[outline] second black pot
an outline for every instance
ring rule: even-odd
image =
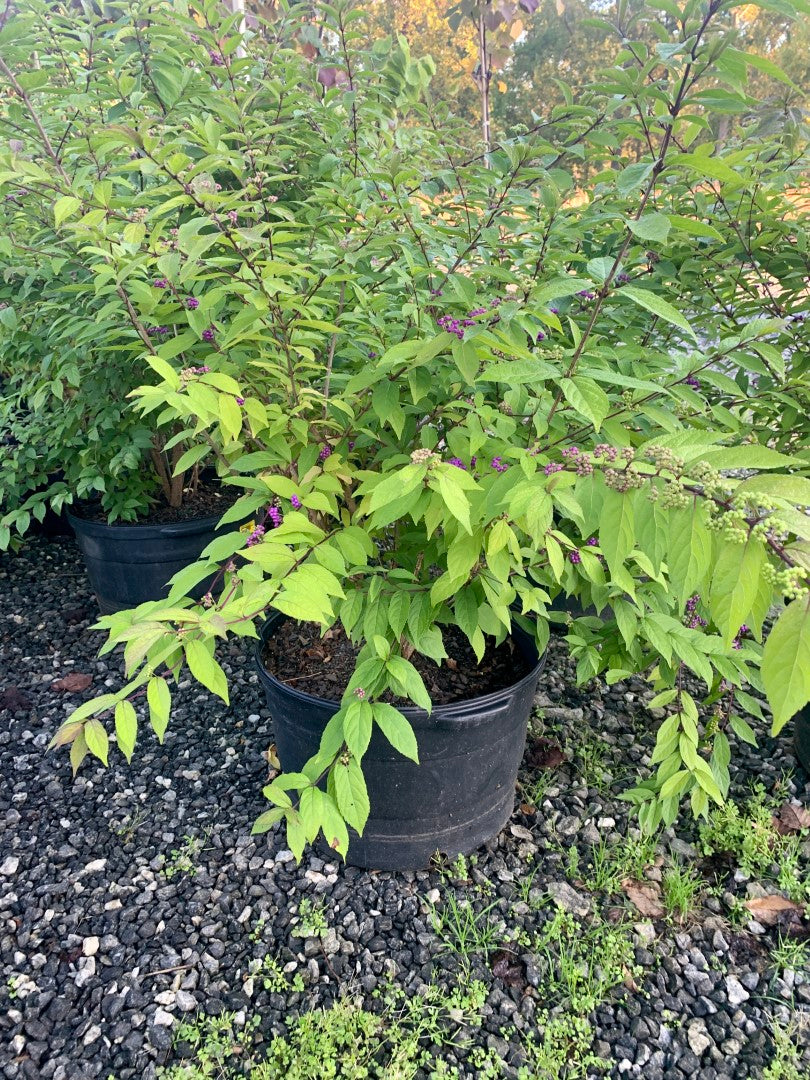
[[[806,773],[810,776],[810,705],[807,705],[797,713],[794,719],[794,746],[796,755]]]
[[[149,525],[133,524],[113,525],[84,519],[68,513],[67,517],[76,535],[101,612],[107,614],[146,602],[164,598],[169,592],[168,582],[173,575],[196,560],[218,533],[217,524],[221,515],[216,514],[171,524]],[[210,581],[205,579],[188,594],[197,600],[209,589]],[[224,526],[223,532],[236,527]]]
[[[395,750],[375,726],[363,763],[371,810],[362,838],[351,830],[347,861],[353,865],[382,870],[409,870],[425,868],[437,851],[449,857],[470,853],[500,832],[513,812],[517,775],[525,744],[527,725],[542,664],[531,638],[517,627],[512,638],[520,652],[533,663],[532,670],[510,688],[469,700],[435,707],[430,715],[414,706],[400,708],[413,726],[416,735],[420,764],[415,764]],[[268,672],[262,661],[263,643],[287,617],[274,614],[263,626],[254,656],[272,715],[280,763],[285,771],[297,771],[317,752],[325,725],[338,709],[340,703],[309,695],[280,681]]]

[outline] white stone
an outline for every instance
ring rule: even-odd
[[[85,866],[84,873],[95,873],[103,871],[106,867],[107,863],[107,859],[98,859],[92,861]]]
[[[155,996],[156,1003],[160,1005],[169,1007],[175,1005],[175,992],[171,990],[167,990],[159,993]]]
[[[79,968],[75,977],[75,982],[77,987],[82,987],[95,976],[96,970],[96,962],[94,957],[86,957],[79,961]]]
[[[98,936],[91,936],[84,939],[82,949],[84,957],[92,957],[96,955],[99,949],[100,942]]]
[[[748,991],[744,988],[739,979],[734,975],[727,975],[725,981],[729,1004],[737,1006],[750,999]]]
[[[94,1024],[88,1029],[83,1038],[83,1044],[87,1046],[93,1043],[101,1036],[102,1032],[100,1026]]]
[[[184,1012],[189,1012],[195,1010],[197,1006],[197,1001],[194,995],[186,990],[179,989],[176,994],[175,1001],[178,1008]]]
[[[707,1032],[705,1024],[702,1019],[696,1019],[689,1024],[687,1028],[687,1040],[692,1051],[699,1059],[705,1051],[712,1045],[712,1040]]]
[[[122,901],[120,899],[116,898],[105,903],[104,908],[105,911],[112,911],[121,909],[122,905]]]
[[[4,876],[12,876],[16,873],[19,866],[19,858],[15,856],[8,856],[0,865],[0,873]]]
[[[21,1055],[25,1047],[26,1043],[25,1037],[21,1034],[16,1034],[11,1041],[11,1048],[14,1055]]]
[[[426,897],[427,901],[432,904],[438,903],[440,899],[440,892],[437,888],[433,888],[427,892]]]
[[[638,945],[645,947],[651,944],[656,939],[656,933],[654,925],[649,922],[641,922],[634,925],[635,936]]]
[[[591,912],[591,900],[579,893],[566,882],[551,882],[548,886],[548,893],[557,904],[565,910],[577,915],[584,916]]]
[[[155,1012],[153,1019],[153,1023],[157,1025],[170,1027],[175,1023],[175,1018],[163,1009],[158,1007]]]

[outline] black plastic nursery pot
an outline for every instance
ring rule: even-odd
[[[528,721],[543,663],[531,638],[517,627],[512,638],[519,651],[533,663],[533,669],[508,689],[464,701],[436,706],[430,715],[415,706],[400,708],[415,730],[420,761],[418,765],[398,753],[375,726],[363,763],[370,804],[370,815],[361,838],[351,829],[347,862],[357,866],[381,870],[411,870],[425,868],[437,851],[451,858],[472,852],[501,831],[513,812],[517,774],[524,750]],[[283,770],[296,772],[317,752],[324,727],[339,708],[339,702],[312,696],[278,680],[263,666],[263,645],[287,617],[277,613],[264,623],[254,655],[273,719],[278,756]]]
[[[796,756],[804,769],[810,776],[810,705],[806,705],[796,716],[794,722],[794,745]]]
[[[216,536],[220,513],[176,523],[153,525],[129,524],[113,525],[81,518],[69,513],[68,519],[75,532],[101,612],[106,614],[165,597],[169,591],[168,582],[173,575],[198,559],[203,550]],[[197,600],[204,595],[211,583],[204,581],[188,594]],[[230,524],[223,531],[236,527]]]

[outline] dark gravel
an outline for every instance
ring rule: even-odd
[[[273,732],[248,650],[235,642],[220,654],[233,686],[231,708],[189,684],[178,695],[176,712],[162,747],[143,726],[131,768],[114,751],[107,771],[87,761],[74,782],[65,752],[45,753],[46,744],[66,712],[86,696],[120,682],[116,657],[95,658],[103,635],[87,631],[96,610],[74,543],[36,539],[0,564],[0,1006],[0,1075],[7,1078],[151,1080],[159,1065],[175,1060],[172,1030],[180,1017],[236,1010],[238,1023],[257,1013],[262,1038],[279,1034],[297,1013],[329,1004],[349,981],[367,996],[388,977],[412,993],[431,979],[455,983],[459,958],[441,953],[428,906],[453,892],[480,905],[491,904],[510,932],[535,932],[550,916],[548,907],[531,902],[550,889],[566,905],[600,912],[608,922],[627,916],[637,971],[594,1012],[595,1050],[610,1062],[608,1076],[665,1080],[759,1078],[773,1055],[771,1020],[809,1024],[810,973],[774,968],[772,931],[731,920],[735,904],[764,890],[730,864],[719,888],[682,927],[640,916],[623,898],[589,895],[570,873],[573,847],[583,863],[600,839],[614,848],[632,831],[630,808],[616,797],[649,754],[654,725],[643,707],[644,683],[574,689],[562,645],[555,641],[541,684],[546,742],[535,748],[512,826],[480,853],[466,883],[434,870],[400,874],[367,873],[309,854],[298,868],[278,832],[252,840],[249,827],[264,807],[261,792]],[[478,1040],[517,1062],[520,1040],[535,1027],[536,1012],[546,1004],[542,958],[528,954],[515,963],[499,955],[472,959],[472,976],[485,979],[490,991]],[[733,791],[743,796],[755,780],[807,805],[809,780],[794,764],[787,734],[735,753]],[[271,993],[250,971],[267,952],[305,979],[304,993]],[[695,828],[686,820],[660,838],[660,851],[696,863]],[[305,897],[322,907],[328,928],[323,938],[297,936],[300,900]],[[71,673],[91,675],[92,687],[79,695],[53,689],[52,683]],[[462,1076],[475,1076],[461,1049],[456,1059]],[[804,839],[803,868],[810,866],[810,844]],[[524,900],[519,884],[535,873]]]

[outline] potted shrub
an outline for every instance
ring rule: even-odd
[[[113,217],[130,230],[122,244],[129,245],[150,195],[144,190],[126,203],[111,196],[126,179],[129,157],[112,158],[87,174],[85,131],[92,127],[96,109],[115,107],[116,83],[108,77],[115,53],[111,24],[99,19],[97,62],[88,70],[73,11],[60,13],[50,5],[32,5],[3,25],[0,64],[0,390],[0,550],[17,544],[31,526],[67,509],[102,611],[108,612],[166,595],[168,578],[194,560],[215,536],[218,520],[236,496],[216,483],[213,454],[207,445],[192,447],[183,431],[161,430],[132,411],[127,397],[141,379],[140,360],[145,340],[173,348],[184,333],[182,360],[200,376],[212,347],[201,332],[189,343],[189,322],[197,301],[152,283],[154,298],[138,318],[125,288],[85,249],[91,235],[81,226],[71,229],[64,224],[72,213],[97,223]],[[80,74],[86,85],[69,110],[63,99]],[[45,19],[58,30],[59,46],[50,38]],[[30,71],[31,48],[37,48],[38,68]]]
[[[103,619],[111,647],[124,644],[125,684],[75,710],[56,735],[77,768],[88,753],[106,763],[111,731],[129,759],[144,709],[160,739],[170,718],[171,684],[185,671],[227,702],[227,679],[215,656],[217,641],[230,635],[253,640],[279,734],[282,771],[264,790],[271,806],[255,823],[258,832],[284,821],[295,856],[319,836],[342,855],[377,866],[423,865],[436,845],[456,855],[498,828],[508,811],[552,602],[562,592],[597,612],[574,619],[567,636],[581,682],[645,672],[663,719],[648,775],[628,793],[646,830],[673,821],[685,798],[698,816],[728,793],[731,742],[755,738],[746,716],[762,716],[762,690],[778,731],[810,696],[806,448],[759,424],[763,409],[807,408],[794,309],[807,266],[784,193],[795,180],[798,134],[758,132],[753,104],[740,87],[746,64],[719,5],[688,7],[668,38],[654,15],[617,27],[624,43],[605,81],[535,129],[482,152],[456,144],[453,126],[422,100],[431,66],[411,59],[404,42],[363,50],[355,11],[343,3],[324,11],[322,34],[295,22],[248,33],[207,5],[197,21],[160,4],[133,30],[117,25],[142,69],[173,88],[169,109],[157,119],[124,92],[114,120],[89,134],[90,149],[125,153],[157,189],[137,251],[116,243],[123,221],[103,225],[137,312],[162,261],[166,221],[180,222],[172,271],[197,295],[215,341],[208,376],[192,375],[164,345],[143,341],[151,380],[136,390],[137,411],[214,449],[223,478],[243,491],[232,512],[252,517],[254,528],[219,538],[175,581],[170,599]],[[472,798],[444,837],[427,803],[461,789]],[[750,319],[750,291],[765,267],[782,311]],[[737,123],[721,148],[713,143],[705,110],[721,99]],[[454,709],[481,729],[469,770]],[[183,595],[217,561],[221,579],[197,604]],[[772,600],[788,600],[767,634]],[[89,223],[99,265],[110,265]],[[504,709],[486,722],[482,705]]]

